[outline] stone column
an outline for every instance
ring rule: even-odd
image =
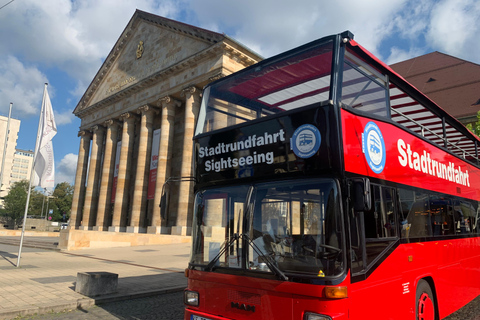
[[[117,232],[126,231],[126,222],[128,207],[128,191],[130,183],[130,175],[132,159],[134,136],[135,117],[130,113],[125,113],[120,116],[123,121],[122,139],[120,156],[119,169],[117,179],[117,183],[116,194],[113,213],[112,225],[109,229],[109,231]]]
[[[147,193],[149,165],[151,156],[151,152],[153,124],[153,116],[155,111],[151,106],[146,105],[139,108],[137,112],[141,115],[139,145],[137,157],[137,164],[135,178],[135,182],[130,226],[127,228],[127,232],[131,232],[135,233],[142,232],[146,232],[145,223],[147,200]]]
[[[80,226],[82,219],[82,215],[85,191],[85,183],[87,171],[88,158],[89,154],[90,144],[90,140],[91,136],[89,132],[81,131],[77,134],[81,138],[78,156],[73,198],[72,201],[72,207],[70,219],[70,224],[69,229],[75,229]]]
[[[160,137],[159,154],[157,166],[157,170],[156,185],[153,206],[152,222],[147,231],[149,233],[171,233],[165,222],[160,215],[160,207],[159,207],[163,185],[170,176],[171,174],[171,164],[173,144],[175,113],[175,108],[180,106],[181,102],[170,97],[166,96],[158,100],[158,106],[162,108],[161,121],[161,130]]]
[[[80,229],[87,230],[91,230],[91,229],[96,221],[96,212],[98,201],[98,194],[100,179],[101,157],[103,148],[104,128],[97,125],[91,128],[91,131],[93,135],[92,142],[92,146],[88,174],[88,178],[86,190],[82,225]]]
[[[185,96],[185,111],[183,145],[181,169],[181,176],[183,180],[180,182],[179,191],[179,196],[177,210],[177,217],[176,226],[172,228],[172,235],[190,235],[193,204],[193,182],[185,179],[193,175],[192,169],[193,149],[193,139],[195,124],[197,118],[200,105],[200,97],[199,90],[194,87],[189,87],[182,92]]]
[[[110,214],[113,176],[114,171],[117,142],[117,138],[119,123],[115,120],[108,120],[104,122],[104,126],[107,127],[104,156],[101,181],[99,196],[96,225],[92,229],[98,231],[103,231],[107,230],[109,220],[108,218]]]

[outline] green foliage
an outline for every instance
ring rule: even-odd
[[[68,221],[70,215],[73,198],[73,194],[74,188],[67,182],[62,182],[57,185],[53,193],[53,199],[50,198],[49,207],[53,209],[52,221],[63,221],[63,213],[67,214],[66,215],[66,221]]]
[[[31,193],[30,202],[30,207],[28,213],[29,216],[36,216],[40,217],[42,214],[42,208],[44,199],[44,195],[40,191],[33,189]]]
[[[23,180],[14,183],[11,187],[9,193],[4,199],[4,206],[3,215],[7,220],[9,225],[12,224],[15,228],[22,224],[23,219],[25,211],[25,207],[28,193],[29,181]]]
[[[48,210],[53,209],[52,220],[53,221],[63,222],[63,213],[66,213],[66,221],[68,221],[70,214],[73,197],[73,186],[66,182],[58,183],[52,195],[47,198],[43,193],[32,188],[27,216],[41,216],[48,213]],[[28,191],[29,181],[23,180],[13,184],[8,194],[4,199],[4,209],[0,210],[0,215],[4,217],[7,221],[7,224],[17,227],[21,225],[23,220]]]
[[[471,131],[478,136],[480,136],[480,111],[478,111],[477,114],[477,122],[473,123],[470,123],[465,126]]]

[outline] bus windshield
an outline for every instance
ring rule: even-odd
[[[330,277],[339,275],[344,269],[343,236],[338,189],[334,179],[307,180],[266,183],[250,186],[229,187],[199,191],[196,197],[191,265],[200,266],[207,270],[228,268],[233,269],[246,269],[250,271],[278,275],[285,279],[292,274],[299,276]]]
[[[208,132],[285,111],[295,109],[330,99],[330,83],[332,62],[333,40],[296,52],[290,56],[275,60],[268,64],[251,68],[242,73],[208,86],[204,91],[195,135]]]

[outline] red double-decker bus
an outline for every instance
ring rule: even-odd
[[[192,254],[187,273],[189,285],[185,292],[185,320],[256,319],[289,319],[316,320],[349,319],[441,319],[462,307],[480,294],[480,230],[479,221],[480,177],[478,149],[479,139],[417,89],[355,42],[349,31],[326,37],[271,58],[210,84],[205,88],[195,133],[195,206],[192,225]]]

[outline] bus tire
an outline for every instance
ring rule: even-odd
[[[422,279],[417,283],[416,296],[416,303],[415,307],[416,313],[416,320],[436,320],[435,312],[436,308],[436,301],[431,288],[428,282]]]

